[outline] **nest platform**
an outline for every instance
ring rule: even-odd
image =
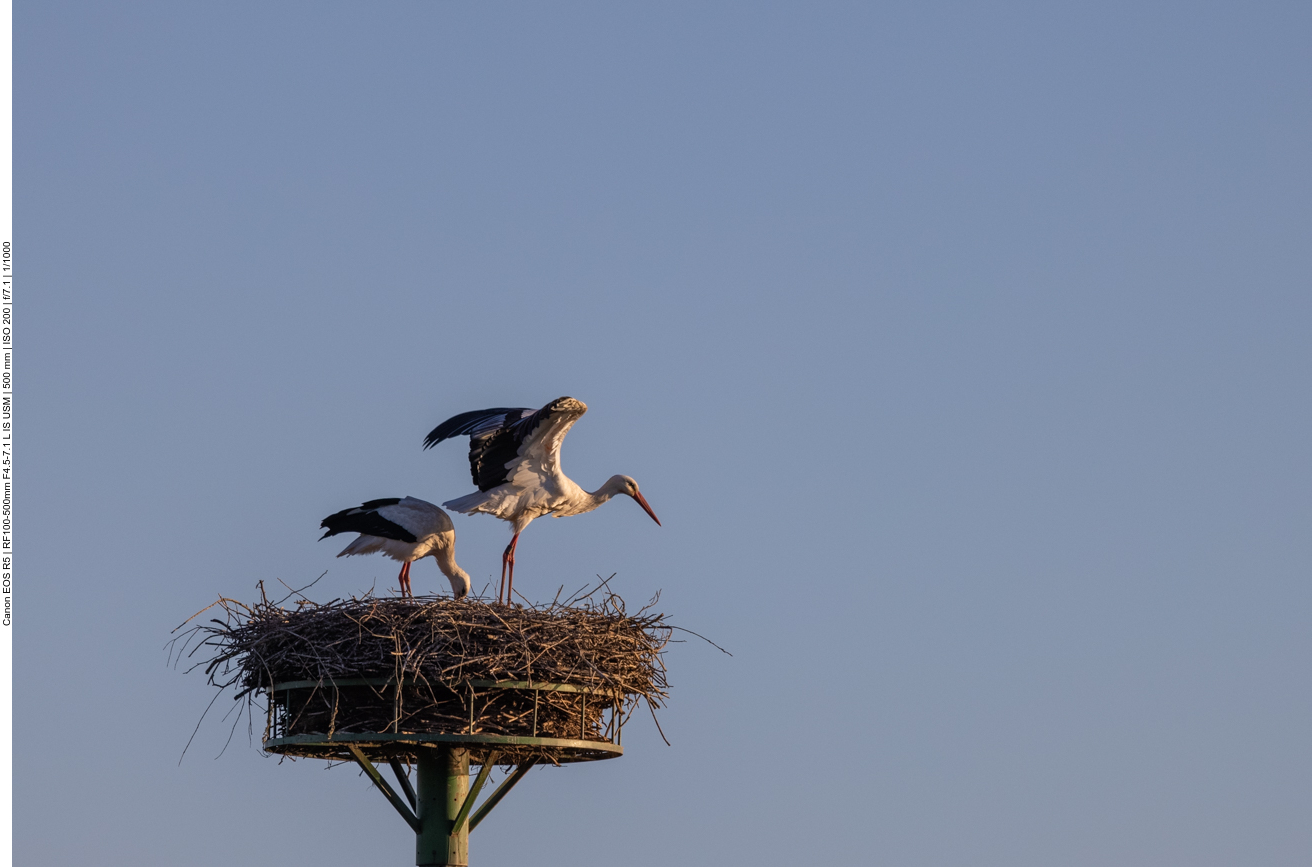
[[[644,702],[654,711],[665,703],[667,685],[662,653],[672,633],[660,614],[627,614],[619,596],[607,593],[598,600],[530,607],[436,597],[404,599],[367,596],[319,604],[303,600],[287,607],[264,600],[252,606],[226,599],[218,603],[228,617],[194,629],[190,635],[214,653],[205,664],[211,683],[253,703],[263,698],[263,750],[292,757],[413,763],[436,747],[466,749],[470,764],[526,766],[599,760],[620,756],[623,723]]]
[[[663,654],[674,628],[648,606],[632,616],[603,583],[589,594],[542,606],[505,605],[480,599],[357,597],[320,604],[302,597],[290,606],[264,598],[253,606],[224,598],[214,604],[225,616],[187,629],[172,644],[177,656],[198,657],[211,685],[234,692],[254,720],[257,710],[264,716],[263,750],[282,756],[355,761],[415,833],[417,866],[467,867],[469,835],[529,770],[537,765],[590,761],[620,756],[623,724],[642,703],[655,714],[668,696]],[[514,766],[497,788],[477,803],[494,766]],[[390,765],[397,786],[389,784],[375,763]]]

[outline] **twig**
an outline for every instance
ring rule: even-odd
[[[308,598],[303,595],[301,591],[308,589],[316,584],[326,575],[328,570],[325,570],[318,578],[306,585],[298,589],[293,589],[280,578],[277,579],[283,586],[288,588],[291,592],[282,599],[278,601],[275,605],[280,605],[294,595],[299,595],[308,602]]]
[[[732,657],[733,654],[706,637],[686,628],[675,626],[669,626],[670,629],[686,632],[700,638],[718,649],[722,652]]]

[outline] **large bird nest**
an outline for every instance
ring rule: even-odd
[[[223,597],[213,606],[225,614],[179,635],[178,655],[196,658],[211,684],[245,702],[244,709],[265,715],[264,745],[269,752],[326,758],[341,757],[345,749],[308,745],[348,733],[487,735],[616,743],[622,722],[643,703],[653,712],[664,705],[668,687],[662,655],[674,628],[650,610],[656,599],[632,616],[604,583],[590,594],[540,606],[503,605],[477,599],[360,597],[316,603],[302,597],[289,606],[263,598],[253,606]],[[500,748],[498,763],[529,759],[555,761],[601,757],[601,753],[525,745]],[[394,737],[371,748],[375,754],[406,759],[421,747]]]

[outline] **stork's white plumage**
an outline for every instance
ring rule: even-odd
[[[403,595],[411,595],[410,576],[410,563],[427,556],[434,557],[440,570],[450,581],[454,596],[458,599],[468,594],[470,589],[470,577],[456,563],[454,557],[455,533],[450,517],[438,506],[416,498],[407,497],[372,500],[329,516],[322,521],[321,527],[326,529],[323,539],[347,531],[361,534],[336,556],[341,557],[379,552],[403,563],[399,577]]]
[[[538,516],[564,517],[592,511],[619,493],[632,497],[659,526],[660,522],[630,476],[614,475],[595,492],[586,492],[560,470],[560,449],[565,434],[588,409],[584,403],[570,397],[561,397],[540,409],[518,408],[497,408],[468,412],[452,417],[431,431],[424,442],[425,450],[446,439],[466,434],[470,436],[470,462],[473,479],[480,491],[442,504],[463,514],[488,513],[512,524],[514,535],[504,553],[500,597],[509,602],[511,597],[516,547],[520,533]]]

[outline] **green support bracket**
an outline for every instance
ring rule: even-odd
[[[537,762],[531,759],[516,767],[515,771],[506,779],[478,810],[474,813],[469,822],[469,831],[475,829],[499,802],[523,777]]]
[[[453,833],[458,833],[464,830],[466,820],[480,791],[486,782],[499,754],[493,750],[484,758],[480,771],[470,789],[459,812],[454,820],[454,826]]]
[[[396,758],[392,758],[388,761],[412,809],[417,809],[417,803],[415,791],[411,784],[404,767]]]
[[[421,821],[406,805],[357,746],[349,745],[349,749],[353,757],[379,789],[417,834],[421,833]]]
[[[351,743],[348,748],[353,758],[415,832],[417,848],[416,861],[418,866],[468,867],[468,836],[537,762],[533,759],[520,764],[480,807],[470,815],[474,802],[489,777],[498,755],[494,750],[487,755],[473,784],[469,785],[469,750],[442,745],[421,751],[417,758],[418,793],[414,794],[398,760],[388,760],[417,812],[413,812],[358,747]]]

